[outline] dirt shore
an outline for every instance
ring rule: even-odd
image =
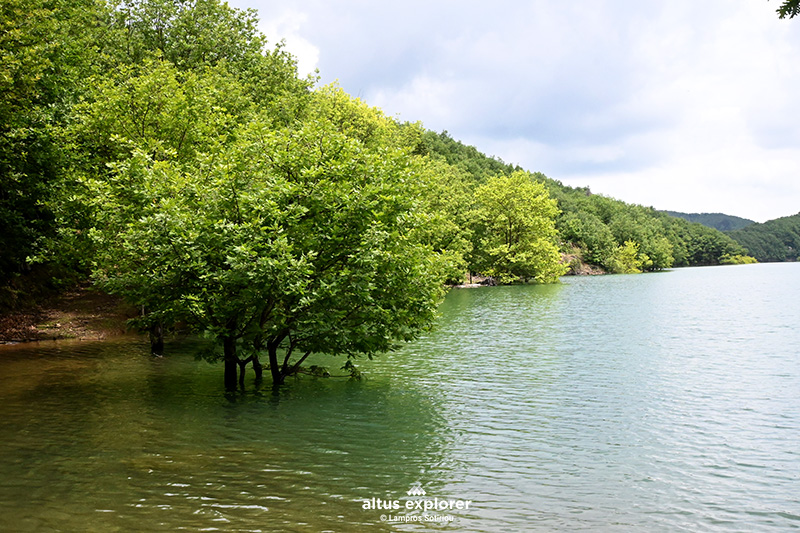
[[[9,343],[46,340],[69,339],[101,339],[126,333],[126,321],[137,314],[135,310],[123,304],[118,298],[85,288],[78,288],[67,292],[31,309],[7,313],[0,315],[0,343]]]

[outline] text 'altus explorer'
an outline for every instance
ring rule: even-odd
[[[424,499],[406,500],[402,506],[408,510],[414,510],[431,511],[460,510],[469,509],[472,500],[450,500],[434,498],[432,499]],[[401,507],[401,500],[386,500],[374,497],[372,498],[363,500],[362,508],[365,510],[399,510]]]

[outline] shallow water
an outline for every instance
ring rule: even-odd
[[[135,337],[105,342],[62,342],[0,347],[0,531],[521,531],[781,531],[800,527],[800,310],[800,264],[769,264],[678,270],[648,275],[567,278],[559,285],[455,290],[446,298],[437,330],[399,351],[359,365],[368,378],[365,382],[308,378],[292,380],[276,395],[268,386],[227,396],[222,389],[222,367],[194,359],[202,347],[186,340],[169,344],[165,358],[150,357],[145,343]],[[453,509],[422,511],[443,499],[452,501]],[[318,358],[334,370],[344,361]],[[413,487],[427,494],[408,495]]]

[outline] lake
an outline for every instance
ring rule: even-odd
[[[225,394],[221,366],[194,359],[201,342],[180,340],[168,343],[165,357],[151,357],[146,340],[128,337],[98,342],[54,342],[0,347],[0,530],[5,531],[706,531],[783,531],[800,526],[800,263],[785,263],[684,269],[641,275],[564,278],[559,285],[453,289],[443,304],[436,330],[396,352],[359,365],[368,379],[359,383],[337,378],[291,378],[280,392],[254,387],[251,374],[244,392]],[[338,375],[344,360],[321,357],[317,361]]]

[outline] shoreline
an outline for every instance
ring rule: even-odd
[[[78,340],[99,340],[128,333],[127,320],[136,316],[136,311],[129,306],[124,305],[119,298],[92,290],[86,287],[78,287],[51,298],[32,308],[9,312],[0,316],[0,344],[15,344],[31,342],[73,339]]]
[[[0,345],[16,344],[31,342],[76,339],[74,340],[99,340],[131,333],[127,325],[128,320],[138,315],[137,310],[123,303],[121,298],[97,291],[88,286],[80,286],[49,298],[41,303],[29,308],[6,312],[0,316]],[[493,286],[480,277],[473,277],[472,283],[465,283],[449,286],[450,289],[469,289]],[[606,273],[590,267],[572,269],[566,276],[596,275]]]

